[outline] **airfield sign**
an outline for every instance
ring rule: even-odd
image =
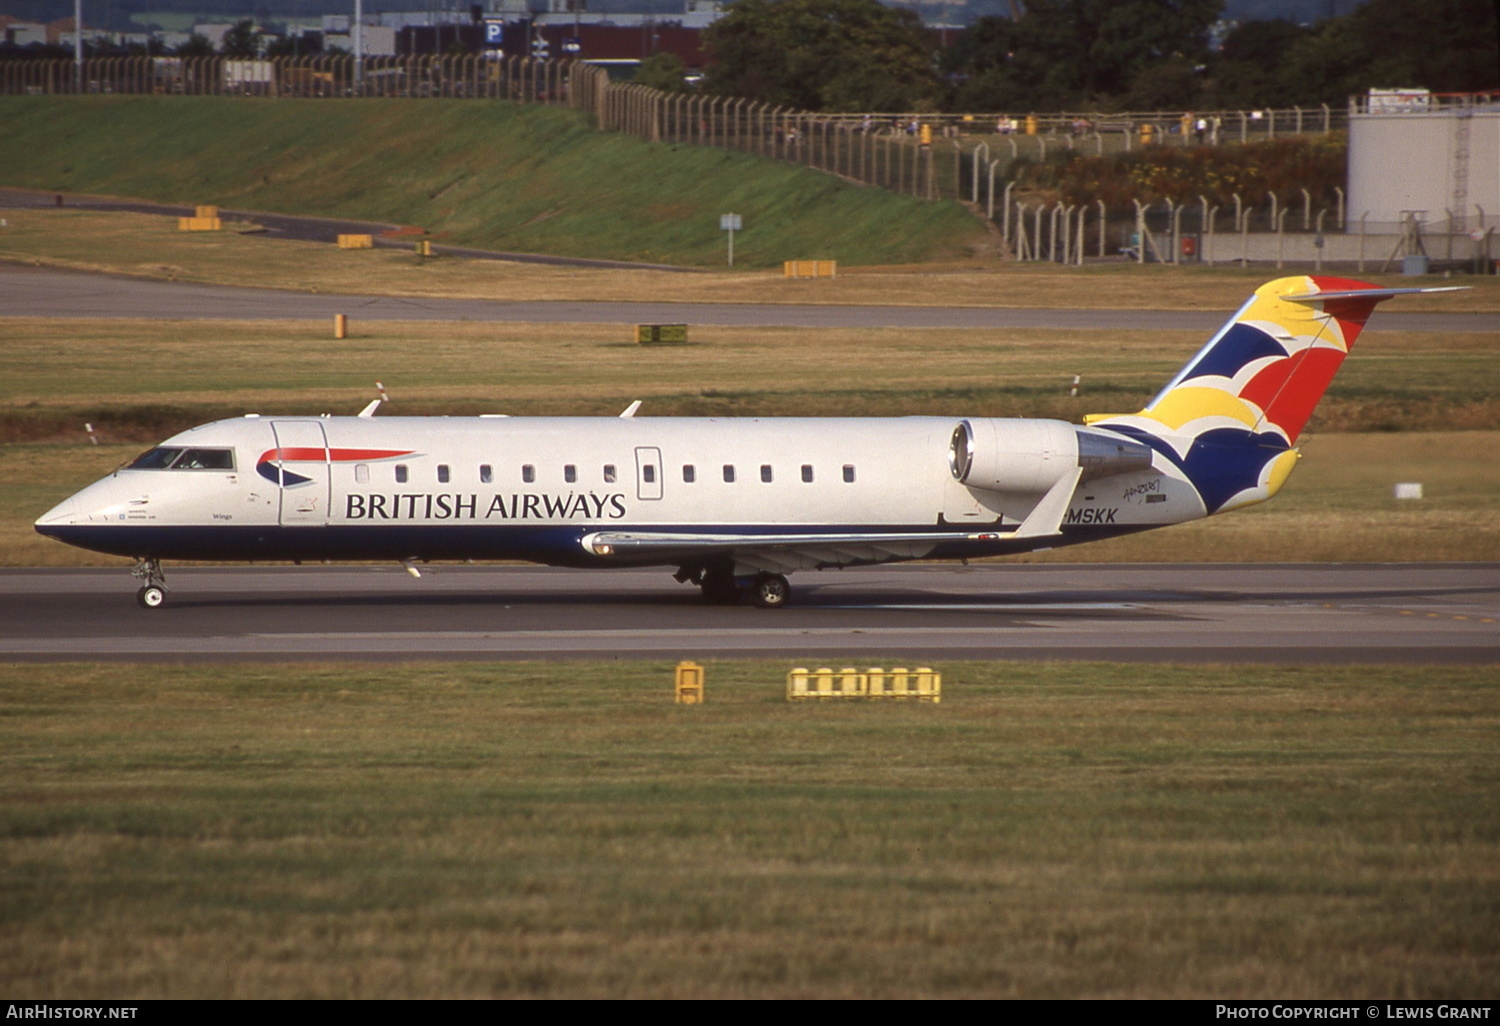
[[[728,266],[732,268],[733,264],[733,248],[734,232],[742,228],[742,217],[738,214],[730,213],[721,215],[720,222],[720,230],[728,232]]]

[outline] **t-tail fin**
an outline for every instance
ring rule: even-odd
[[[1294,276],[1274,280],[1258,288],[1252,297],[1139,414],[1086,418],[1091,425],[1117,430],[1147,442],[1182,468],[1202,496],[1208,513],[1261,501],[1276,493],[1289,474],[1297,456],[1292,448],[1377,303],[1396,295],[1449,289],[1427,288],[1385,288],[1364,282],[1323,276]]]

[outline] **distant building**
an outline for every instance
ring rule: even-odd
[[[363,27],[362,38],[362,51],[365,56],[393,56],[397,54],[397,29],[380,25],[367,24]],[[354,43],[349,19],[343,19],[345,23],[345,31],[341,33],[325,31],[323,35],[323,46],[325,50],[336,48],[353,53]]]
[[[721,15],[717,10],[700,10],[670,15],[579,13],[546,13],[531,17],[491,14],[489,19],[504,18],[504,41],[500,51],[507,55],[576,59],[608,65],[633,65],[657,53],[670,53],[679,57],[689,69],[701,69],[706,59],[701,44],[703,31]],[[465,49],[475,53],[483,47],[483,28],[469,19],[445,19],[435,23],[410,15],[383,15],[382,21],[401,20],[396,47],[400,55],[446,52],[456,40]]]
[[[1347,223],[1351,232],[1357,230],[1361,215],[1367,215],[1366,230],[1378,232],[1398,231],[1408,211],[1436,231],[1467,231],[1478,227],[1482,211],[1486,225],[1495,225],[1500,205],[1500,95],[1428,96],[1423,89],[1405,99],[1392,91],[1373,91],[1371,97],[1359,97],[1349,119]]]
[[[23,22],[6,16],[0,24],[0,38],[6,45],[20,47],[36,45],[44,45],[48,43],[48,26],[41,23]]]
[[[209,41],[217,49],[223,49],[225,36],[236,27],[234,23],[221,24],[217,23],[195,23],[192,28],[192,33],[201,36]]]

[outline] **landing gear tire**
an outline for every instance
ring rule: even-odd
[[[778,574],[761,574],[756,577],[751,588],[751,598],[755,605],[761,608],[774,609],[783,607],[790,598],[790,586],[786,577]]]
[[[142,582],[142,586],[138,591],[136,597],[137,603],[144,609],[157,609],[163,605],[165,598],[165,579],[159,560],[154,556],[139,557],[131,573],[134,578]]]

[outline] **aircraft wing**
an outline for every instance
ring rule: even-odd
[[[1084,469],[1078,467],[1055,483],[1020,524],[983,532],[957,531],[867,533],[823,532],[754,534],[724,532],[718,533],[656,532],[645,530],[591,533],[580,539],[583,548],[594,556],[619,558],[623,562],[694,562],[710,559],[733,559],[738,572],[761,571],[783,573],[797,570],[923,558],[943,544],[1051,537],[1061,533],[1061,525]]]
[[[762,571],[784,573],[794,570],[888,561],[893,558],[920,558],[944,543],[1000,540],[1015,535],[1015,529],[989,532],[939,531],[927,532],[849,533],[816,532],[777,534],[725,533],[691,533],[632,531],[590,533],[581,539],[584,549],[593,555],[618,558],[623,562],[693,562],[711,559],[733,559],[739,571]]]

